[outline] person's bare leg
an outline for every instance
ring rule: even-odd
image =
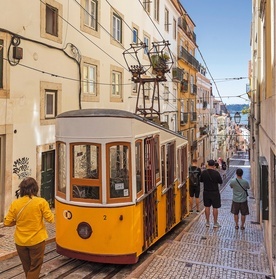
[[[234,215],[234,219],[236,226],[238,226],[239,218],[239,216],[238,215]]]
[[[190,211],[192,211],[193,205],[193,197],[190,197]]]
[[[245,221],[246,219],[246,215],[241,215],[241,227],[244,227]]]
[[[217,222],[218,216],[218,208],[213,208],[213,212],[214,224],[218,223]]]
[[[210,207],[205,207],[205,212],[206,222],[209,223],[210,215]]]
[[[199,198],[194,199],[196,200],[196,210],[199,211],[199,200],[200,202]]]

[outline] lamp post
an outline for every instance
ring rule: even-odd
[[[241,120],[241,116],[239,112],[236,112],[234,116],[234,120],[236,124],[239,124]]]

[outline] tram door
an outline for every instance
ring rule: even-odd
[[[155,143],[154,138],[145,139],[144,154],[145,178],[145,192],[150,194],[145,198],[143,212],[144,210],[144,249],[150,246],[150,245],[157,236],[158,231],[157,226],[157,202],[156,177],[155,168],[156,164]]]
[[[169,143],[167,146],[167,186],[168,190],[166,194],[166,229],[168,232],[175,222],[175,194],[174,179],[176,174],[175,173],[175,155],[176,157],[175,150],[175,143]]]
[[[52,150],[51,151],[43,152],[42,155],[42,163],[41,184],[41,197],[45,198],[48,202],[50,206],[50,207],[54,207],[54,203],[55,185],[54,186],[55,178],[55,171],[54,173],[55,167],[55,152],[56,151]]]

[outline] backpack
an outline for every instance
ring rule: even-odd
[[[222,170],[226,170],[226,163],[224,161],[222,164]]]
[[[199,176],[200,172],[199,172],[198,168],[197,168],[193,170],[192,171],[192,167],[190,167],[189,170],[189,176],[190,186],[194,186],[194,187],[198,186]]]

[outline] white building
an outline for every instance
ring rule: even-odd
[[[117,0],[103,1],[91,0],[67,1],[63,0],[23,1],[10,1],[0,0],[1,15],[0,20],[0,166],[0,191],[1,197],[0,216],[1,222],[22,177],[31,176],[36,178],[41,186],[41,194],[50,202],[54,201],[55,115],[68,110],[105,107],[135,111],[137,88],[131,80],[131,75],[124,60],[123,53],[133,43],[145,42],[150,48],[153,41],[169,41],[173,57],[177,56],[177,21],[179,16],[175,4],[168,0],[142,1],[127,1]],[[167,121],[170,128],[175,131],[177,110],[177,87],[169,73],[166,81],[160,87],[162,121]],[[148,55],[143,51],[139,54],[142,64],[149,64]],[[153,88],[149,87],[149,95]],[[151,71],[145,74],[151,76]]]

